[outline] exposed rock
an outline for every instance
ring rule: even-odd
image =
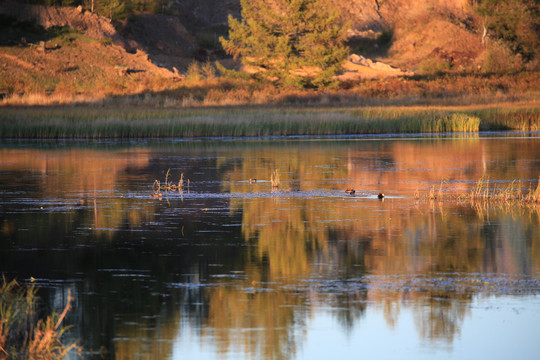
[[[391,66],[382,62],[372,60],[356,54],[352,54],[344,63],[343,67],[347,71],[342,75],[340,75],[339,79],[345,80],[364,79],[386,77],[409,76],[414,74]]]

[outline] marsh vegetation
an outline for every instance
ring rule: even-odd
[[[7,138],[132,138],[155,137],[209,137],[295,135],[345,135],[399,133],[442,133],[502,130],[538,131],[540,127],[540,112],[534,103],[509,104],[504,107],[480,106],[461,107],[455,106],[425,107],[415,106],[357,107],[309,107],[287,106],[283,108],[261,107],[168,109],[103,107],[45,108],[6,108],[0,115],[0,137]]]
[[[76,354],[82,350],[75,344],[66,344],[63,339],[63,334],[70,329],[63,325],[63,321],[71,307],[72,296],[68,295],[67,303],[61,314],[54,313],[43,318],[41,314],[39,300],[37,294],[38,290],[33,284],[21,285],[15,280],[8,281],[3,275],[0,287],[0,359],[32,359],[55,360],[64,359],[69,353]]]

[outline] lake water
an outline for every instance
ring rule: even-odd
[[[540,173],[540,133],[428,137],[299,138],[295,139],[103,142],[67,141],[52,142],[4,141],[0,146],[0,273],[27,283],[34,277],[44,306],[62,311],[69,290],[75,299],[67,323],[74,325],[68,336],[84,346],[84,359],[434,359],[539,359],[540,354],[540,206],[458,201],[459,195],[472,191],[479,179],[489,179],[489,186],[509,186],[516,179],[525,192],[537,186]],[[183,173],[183,191],[162,191],[159,197],[152,188],[155,180],[164,184],[169,169],[168,179],[177,185]],[[271,188],[270,177],[276,168],[280,176],[279,189]],[[356,189],[355,195],[346,194],[347,187]]]

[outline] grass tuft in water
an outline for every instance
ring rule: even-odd
[[[273,173],[271,175],[271,180],[272,188],[278,188],[280,184],[280,175],[278,169],[275,169]]]
[[[490,182],[489,178],[482,177],[477,182],[472,189],[466,192],[461,192],[448,197],[450,201],[453,199],[462,202],[469,202],[474,205],[483,204],[491,204],[505,206],[535,206],[540,205],[540,177],[536,189],[530,188],[526,191],[520,180],[515,180],[505,185],[498,185]],[[415,198],[426,198],[430,200],[442,200],[444,180],[440,184],[438,192],[433,187],[427,195],[422,197],[418,193]]]

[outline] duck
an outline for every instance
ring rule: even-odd
[[[344,191],[347,193],[351,195],[355,194],[355,190],[356,189],[348,188]]]
[[[379,193],[377,197],[380,199],[383,199],[385,197],[384,193]]]

